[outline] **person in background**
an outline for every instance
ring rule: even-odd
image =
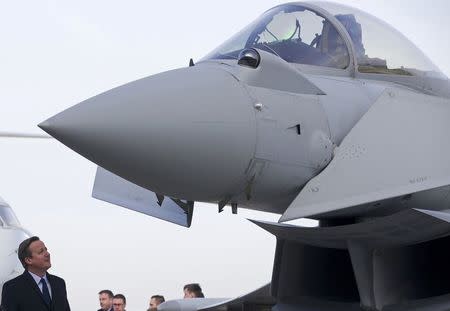
[[[164,296],[160,295],[153,295],[150,300],[149,303],[149,309],[146,311],[156,311],[158,306],[159,305],[164,302],[165,302],[165,300]]]
[[[126,299],[124,295],[122,294],[117,294],[113,296],[113,311],[125,311],[126,305]]]
[[[202,289],[198,283],[193,283],[189,284],[186,284],[183,289],[184,294],[184,298],[203,298],[205,297],[202,291]]]
[[[98,293],[99,296],[99,300],[100,306],[101,308],[97,311],[113,311],[113,292],[110,290],[102,290]]]

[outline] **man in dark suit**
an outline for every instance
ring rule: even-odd
[[[99,300],[100,306],[101,308],[97,311],[113,311],[113,298],[114,296],[111,290],[102,290],[98,293],[99,295]]]
[[[23,241],[19,246],[18,253],[18,257],[25,269],[23,274],[7,282],[3,286],[1,306],[1,311],[70,311],[70,307],[68,302],[65,283],[63,279],[46,272],[51,266],[50,255],[44,243],[37,237],[35,236]]]

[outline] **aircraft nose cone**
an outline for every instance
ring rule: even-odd
[[[51,132],[51,122],[48,120],[42,122],[37,126],[39,127],[43,130],[48,133],[50,130]]]
[[[220,199],[224,191],[232,191],[243,177],[246,169],[253,155],[255,146],[255,116],[251,99],[241,84],[229,73],[219,68],[198,65],[198,66],[171,71],[132,82],[91,98],[60,113],[39,124],[42,129],[65,145],[106,169],[137,184],[153,191],[180,198],[206,201]]]

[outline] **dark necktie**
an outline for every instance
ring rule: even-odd
[[[42,279],[41,277],[40,283],[42,284],[42,290],[43,298],[46,303],[46,304],[50,306],[51,302],[51,299],[48,287],[46,282],[43,277]]]

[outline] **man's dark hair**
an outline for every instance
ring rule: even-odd
[[[110,290],[102,290],[98,293],[99,295],[103,294],[107,294],[109,298],[113,298],[114,296],[113,292]]]
[[[25,262],[25,258],[31,257],[32,255],[30,250],[29,247],[33,242],[41,240],[37,236],[33,236],[21,242],[18,248],[18,257],[23,266],[26,271],[27,269],[27,265]]]
[[[122,294],[117,294],[113,296],[113,299],[122,299],[124,304],[126,304],[126,299],[124,295]]]
[[[198,283],[193,283],[189,284],[186,284],[183,289],[183,290],[187,290],[189,292],[194,293],[195,297],[198,298],[204,298],[204,293],[203,295],[202,289]]]
[[[164,296],[160,295],[154,295],[150,298],[153,299],[154,299],[158,301],[159,303],[160,304],[165,302],[165,300]]]

